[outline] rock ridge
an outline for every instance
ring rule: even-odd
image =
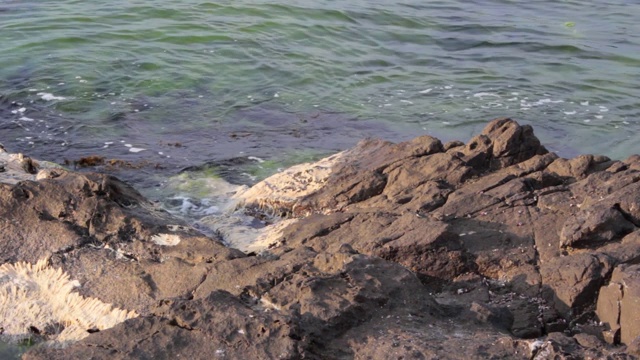
[[[635,310],[639,299],[640,219],[640,155],[620,161],[588,154],[567,160],[547,151],[530,128],[505,117],[492,121],[467,143],[445,143],[426,135],[400,144],[367,139],[350,149],[313,164],[302,164],[276,175],[237,195],[249,215],[282,215],[288,221],[251,253],[225,247],[219,239],[206,237],[149,203],[129,186],[110,176],[57,170],[54,175],[0,185],[0,253],[3,263],[23,261],[34,263],[42,258],[81,284],[77,293],[140,315],[61,348],[38,346],[25,353],[24,359],[127,358],[216,358],[345,359],[357,358],[526,359],[635,359],[640,353],[640,331]]]

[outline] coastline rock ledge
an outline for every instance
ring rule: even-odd
[[[505,117],[494,120],[468,142],[443,143],[427,135],[399,144],[376,140],[362,140],[356,147],[313,164],[300,165],[276,175],[237,195],[244,213],[254,216],[277,215],[278,221],[264,229],[271,232],[248,252],[224,246],[224,239],[208,237],[153,205],[128,185],[109,175],[73,172],[40,163],[0,151],[0,160],[9,161],[0,177],[0,293],[2,336],[9,339],[35,338],[44,342],[23,354],[23,359],[376,359],[637,359],[640,349],[640,155],[620,161],[589,154],[566,160],[546,151],[531,129]],[[53,271],[74,300],[54,302],[45,281],[30,281],[31,265]],[[16,319],[16,300],[28,297],[33,304]],[[77,303],[99,304],[100,312],[84,311]]]

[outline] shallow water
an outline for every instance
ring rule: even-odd
[[[0,2],[0,141],[9,150],[60,163],[94,154],[125,161],[105,169],[128,180],[150,197],[165,200],[168,207],[194,218],[217,211],[204,190],[223,197],[226,187],[210,180],[222,176],[236,183],[250,184],[291,164],[311,160],[351,146],[362,137],[375,136],[397,141],[428,133],[442,138],[466,140],[494,117],[509,116],[532,126],[548,147],[566,157],[590,151],[619,159],[640,151],[640,88],[637,81],[640,70],[640,6],[635,1],[615,0],[594,2],[568,1],[448,0],[444,1],[286,1],[229,0],[215,3],[192,0],[174,1],[6,1]],[[190,176],[177,174],[185,167],[194,171]],[[183,212],[187,198],[194,205]]]
[[[428,133],[442,138],[466,140],[494,117],[509,116],[534,126],[537,134],[550,149],[568,157],[585,152],[602,153],[618,159],[640,151],[640,89],[637,85],[640,66],[640,6],[630,1],[605,1],[590,5],[577,1],[429,1],[406,0],[397,4],[381,0],[351,2],[298,0],[279,3],[251,0],[204,2],[194,0],[145,2],[10,1],[0,3],[0,140],[9,150],[60,163],[95,154],[124,161],[107,168],[156,198],[175,196],[175,189],[165,189],[166,180],[184,168],[208,164],[219,171],[221,163],[228,179],[241,183],[252,183],[288,164],[309,160],[352,146],[360,138],[375,136],[397,141]],[[258,157],[267,164],[247,162],[247,157]]]

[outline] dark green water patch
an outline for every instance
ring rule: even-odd
[[[113,157],[134,157],[172,170],[179,161],[187,165],[259,153],[267,158],[298,151],[321,153],[341,150],[370,135],[395,140],[427,133],[449,139],[466,140],[490,119],[504,115],[534,126],[538,134],[564,155],[579,152],[603,153],[617,158],[640,152],[639,132],[640,93],[635,76],[639,71],[640,7],[621,0],[587,6],[577,2],[507,2],[503,1],[391,2],[378,0],[361,3],[298,0],[284,3],[265,3],[248,0],[207,3],[195,1],[113,4],[66,1],[0,4],[0,127],[3,131],[0,141],[14,151],[22,151],[54,161],[100,152]],[[115,145],[120,142],[148,150],[134,153]],[[180,141],[189,147],[164,149],[160,144]],[[234,132],[251,134],[242,138],[230,137]]]

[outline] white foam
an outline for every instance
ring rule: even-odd
[[[525,97],[525,98],[520,100],[521,105],[523,108],[525,107],[529,108],[543,105],[560,103],[564,103],[564,100],[553,100],[549,98],[545,98],[538,100],[534,102],[527,102],[527,98]]]
[[[134,146],[131,144],[127,144],[129,143],[123,145],[126,147],[132,148],[130,147]]]
[[[33,122],[34,120],[34,119],[23,116],[18,119],[21,121]]]
[[[574,115],[578,112],[574,111],[565,111],[564,114],[567,115]]]
[[[136,153],[146,150],[147,149],[141,148],[132,147],[128,150],[131,152]]]
[[[67,98],[60,96],[56,96],[50,93],[42,92],[40,92],[36,94],[42,98],[42,99],[46,101],[60,100],[64,100]]]
[[[535,106],[544,104],[555,103],[561,103],[565,102],[562,100],[553,100],[549,98],[543,98],[545,99],[541,99],[531,104]]]
[[[580,105],[584,106],[588,106],[589,105],[589,101],[583,101],[579,103],[581,104]]]
[[[594,117],[597,119],[603,119],[603,115],[595,115]]]
[[[413,102],[408,100],[400,100],[400,102],[408,104],[413,104]]]
[[[473,94],[473,97],[477,97],[479,98],[486,97],[500,97],[500,95],[494,93],[486,92],[481,92]]]
[[[25,112],[26,110],[26,108],[24,107],[22,107],[16,110],[12,110],[11,112],[12,114],[16,114],[20,113],[21,114]]]
[[[249,156],[248,158],[247,156],[247,159],[256,161],[260,163],[264,163],[262,162],[266,161],[258,157],[253,156]]]
[[[603,106],[599,106],[599,111],[602,112],[607,112],[610,110],[607,107]]]
[[[418,92],[421,94],[426,94],[430,93],[433,89],[431,88],[427,88],[429,89],[426,89]]]

